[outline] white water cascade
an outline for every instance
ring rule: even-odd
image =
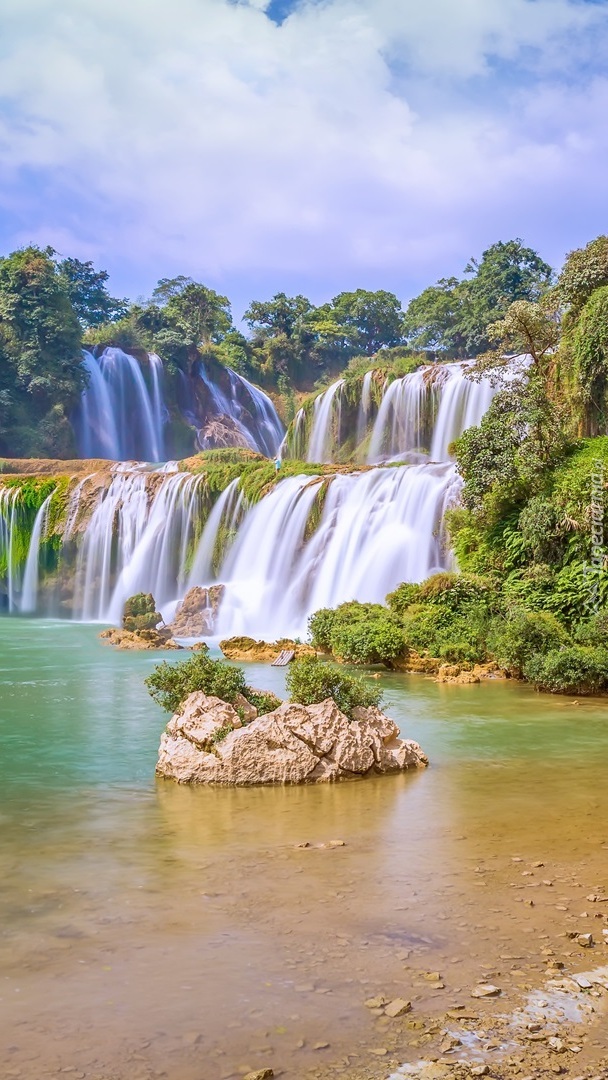
[[[148,356],[149,386],[136,358],[118,348],[107,347],[99,357],[85,350],[83,362],[89,377],[88,388],[82,393],[79,411],[75,421],[79,453],[82,458],[105,458],[118,461],[130,459],[160,461],[164,460],[164,445],[163,426],[166,412],[162,392],[162,362],[154,352]]]
[[[401,581],[418,581],[452,564],[442,525],[445,509],[457,499],[461,483],[452,464],[378,468],[357,474],[336,475],[330,479],[319,525],[307,541],[306,526],[323,478],[303,476],[286,479],[247,513],[238,530],[237,537],[216,578],[226,586],[226,594],[220,610],[218,632],[223,636],[246,634],[273,640],[280,634],[306,637],[307,616],[321,607],[332,606],[351,599],[379,602]]]
[[[372,432],[368,459],[370,463],[396,458],[411,451],[427,451],[431,461],[444,461],[449,459],[449,445],[468,428],[479,424],[497,390],[487,377],[475,382],[466,376],[469,365],[465,362],[424,367],[389,384],[385,391]]]
[[[159,606],[184,594],[185,570],[188,548],[202,515],[201,496],[203,477],[180,473],[128,471],[119,468],[115,472],[109,486],[101,492],[79,548],[75,580],[73,615],[81,620],[120,622],[125,600],[139,591],[152,592]],[[151,491],[150,478],[157,483],[155,494]]]
[[[333,425],[339,434],[341,405],[341,393],[344,386],[344,379],[339,379],[315,399],[313,407],[313,420],[306,460],[313,463],[329,463],[333,458],[334,454]]]
[[[229,368],[224,369],[229,383],[228,393],[210,377],[204,364],[200,364],[200,376],[209,392],[211,416],[227,416],[233,420],[247,445],[250,449],[269,457],[274,456],[282,442],[284,430],[271,399],[263,391]],[[200,449],[205,449],[204,440],[199,436]]]
[[[41,543],[44,538],[46,530],[52,493],[44,501],[37,512],[32,531],[25,567],[19,608],[22,613],[34,613],[37,606],[40,548]]]
[[[15,611],[17,606],[16,600],[20,586],[20,578],[15,563],[15,549],[17,504],[18,488],[1,487],[0,492],[0,560],[5,566],[5,582],[4,605],[9,612]]]

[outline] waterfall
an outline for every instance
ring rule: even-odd
[[[200,376],[209,393],[209,413],[211,417],[227,417],[233,421],[245,444],[251,449],[268,457],[274,456],[283,440],[284,430],[271,399],[263,391],[229,368],[222,369],[228,380],[228,392],[212,378],[204,363],[200,364]],[[204,431],[199,433],[199,446],[206,449]]]
[[[226,552],[236,528],[243,503],[243,494],[239,485],[239,478],[235,478],[220,495],[209,516],[202,533],[193,561],[187,587],[190,588],[202,581],[211,584],[215,580],[214,564],[218,551],[218,539],[221,544],[221,549]],[[223,528],[224,536],[220,535]]]
[[[365,373],[362,384],[362,389],[357,422],[357,436],[356,441],[357,447],[362,442],[366,434],[371,405],[371,390],[374,371],[372,370]]]
[[[24,613],[34,613],[37,607],[40,546],[45,534],[52,492],[45,500],[37,512],[32,531],[24,572],[20,605],[20,611]]]
[[[332,426],[335,420],[339,444],[341,394],[345,383],[344,379],[339,379],[315,399],[313,407],[313,420],[306,460],[313,463],[326,463],[332,460],[334,450],[332,432]]]
[[[120,622],[125,600],[139,591],[152,592],[159,606],[184,592],[188,549],[201,513],[200,496],[204,477],[181,473],[126,471],[119,468],[114,473],[108,487],[101,490],[96,507],[86,527],[77,558],[73,615],[82,620]],[[151,481],[158,485],[155,495],[150,489]]]
[[[89,377],[88,387],[82,392],[80,407],[75,422],[79,455],[85,458],[99,457],[114,460],[136,459],[160,462],[164,457],[163,425],[165,412],[161,385],[162,363],[156,353],[149,356],[150,389],[135,357],[118,348],[107,347],[98,358],[88,351],[84,350],[83,361]]]
[[[227,587],[219,615],[218,632],[223,636],[246,634],[272,640],[281,635],[306,635],[307,617],[317,609],[350,600],[382,602],[387,592],[404,580],[418,581],[453,564],[442,526],[445,509],[457,499],[461,484],[454,466],[447,464],[379,468],[356,474],[331,476],[319,525],[308,540],[305,529],[323,478],[304,476],[285,479],[245,515],[233,545],[216,577]]]
[[[15,555],[15,546],[17,518],[17,506],[18,488],[0,488],[0,563],[4,563],[5,567],[6,591],[6,607],[9,612],[16,610],[16,595],[19,590],[19,578]]]
[[[475,382],[467,377],[468,362],[461,362],[422,368],[390,383],[385,391],[372,432],[368,460],[372,463],[406,454],[410,451],[427,451],[432,461],[445,461],[449,459],[449,446],[467,427],[478,425],[487,410],[496,391],[487,377]]]

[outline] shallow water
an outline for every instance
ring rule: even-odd
[[[372,1016],[362,1002],[377,993],[412,998],[413,1016],[437,1017],[455,1002],[466,1002],[472,985],[491,979],[513,1007],[523,987],[543,982],[543,948],[551,947],[570,964],[565,930],[598,928],[586,894],[608,887],[608,702],[543,697],[510,682],[448,687],[417,676],[384,674],[387,710],[428,753],[433,766],[423,773],[332,786],[237,790],[188,789],[153,779],[158,742],[166,717],[147,695],[143,682],[159,655],[115,651],[97,641],[98,628],[36,620],[0,619],[0,1010],[0,1061],[8,1077],[57,1077],[62,1069],[100,1080],[138,1080],[163,1074],[177,1080],[219,1080],[270,1064],[284,1076],[388,1075],[393,1064],[421,1056],[410,1027]],[[282,693],[284,670],[250,664],[249,682]],[[440,970],[444,989],[422,976]],[[345,841],[345,847],[321,847],[334,838]]]

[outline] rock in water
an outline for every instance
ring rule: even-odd
[[[240,636],[222,640],[219,644],[220,650],[227,659],[239,662],[274,662],[283,650],[294,652],[296,660],[309,655],[316,655],[316,650],[311,646],[288,639],[280,639],[273,643],[262,641],[257,641],[253,638]]]
[[[244,726],[236,709],[227,703],[198,692],[189,696],[169,722],[161,740],[156,771],[158,775],[184,783],[192,782],[225,785],[289,784],[325,782],[424,767],[429,761],[417,743],[398,738],[398,726],[376,708],[355,708],[352,723],[338,708],[332,699],[310,706],[288,703]]]
[[[188,590],[183,600],[177,607],[173,621],[169,627],[172,637],[201,637],[214,633],[216,618],[226,589],[222,584],[208,587],[202,587],[196,586]]]

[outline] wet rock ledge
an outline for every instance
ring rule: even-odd
[[[256,712],[244,698],[240,708],[199,691],[190,695],[169,722],[161,738],[156,773],[181,783],[201,783],[231,786],[333,782],[426,767],[428,759],[416,741],[398,738],[398,726],[376,708],[354,708],[352,722],[343,714],[331,698],[310,707],[287,702],[266,715],[250,718]]]

